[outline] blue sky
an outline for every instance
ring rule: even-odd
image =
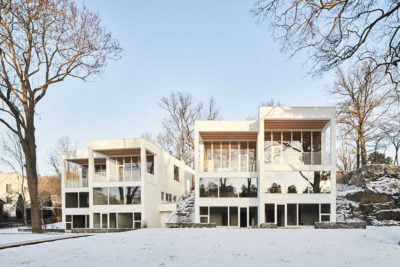
[[[196,98],[205,100],[213,96],[221,109],[223,119],[230,120],[246,119],[256,116],[259,103],[273,98],[288,106],[323,106],[331,103],[324,89],[332,83],[332,78],[328,75],[317,78],[308,77],[304,54],[288,59],[288,54],[281,53],[279,44],[274,42],[267,26],[260,23],[249,13],[256,1],[126,1],[88,0],[84,2],[90,9],[98,12],[104,24],[120,42],[124,52],[121,60],[109,63],[105,73],[86,82],[71,79],[52,87],[38,108],[37,133],[39,171],[43,174],[49,173],[46,155],[49,148],[63,135],[69,135],[72,140],[78,142],[78,148],[85,149],[88,140],[137,137],[146,132],[156,135],[160,130],[160,122],[166,115],[158,105],[159,99],[172,91],[181,90],[191,92]]]

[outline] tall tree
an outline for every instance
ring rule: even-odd
[[[194,157],[194,122],[197,120],[215,120],[220,118],[220,111],[216,104],[215,100],[212,97],[206,104],[202,101],[196,101],[191,94],[184,92],[173,92],[167,97],[162,97],[159,104],[168,113],[168,117],[162,121],[162,132],[158,135],[157,140],[161,147],[170,152],[174,156],[191,166],[193,165]]]
[[[117,59],[121,51],[119,44],[102,25],[98,15],[90,11],[85,7],[78,7],[73,0],[3,0],[1,4],[0,45],[0,122],[9,130],[18,136],[24,154],[31,205],[32,232],[42,233],[40,209],[38,199],[38,182],[35,125],[35,118],[37,106],[45,96],[49,88],[55,84],[63,81],[69,77],[85,80],[95,74],[101,73],[109,59]]]
[[[61,136],[57,141],[53,148],[50,149],[47,154],[48,154],[48,162],[51,167],[56,175],[60,177],[61,177],[61,171],[62,169],[60,165],[61,164],[61,160],[60,159],[63,152],[73,151],[76,150],[76,145],[72,144],[72,142],[69,136]],[[65,161],[64,165],[65,164],[64,168],[69,174],[69,163]]]
[[[399,69],[400,55],[398,51],[400,46],[400,1],[359,0],[330,0],[326,1],[306,0],[258,0],[252,14],[263,20],[265,19],[272,27],[277,38],[282,41],[282,50],[296,52],[303,50],[308,51],[315,64],[315,71],[325,71],[333,69],[347,61],[356,62],[362,60],[370,60],[375,68],[382,67],[389,74],[393,81],[399,82]]]
[[[355,134],[355,138],[357,158],[357,168],[367,164],[367,144],[376,137],[376,133],[379,132],[379,123],[390,108],[394,98],[392,96],[390,92],[387,88],[391,83],[382,72],[373,72],[373,67],[365,61],[363,64],[353,67],[347,73],[340,69],[337,70],[337,79],[334,85],[329,91],[337,100],[338,114],[338,122],[345,125],[349,126]]]

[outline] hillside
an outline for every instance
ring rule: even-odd
[[[343,184],[337,183],[337,221],[365,221],[370,225],[400,225],[400,167],[391,165],[369,165],[344,175],[342,180]]]

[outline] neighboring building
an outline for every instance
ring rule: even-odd
[[[88,150],[68,152],[63,155],[62,194],[63,222],[65,229],[69,230],[73,228],[101,228],[116,229],[125,228],[160,227],[164,226],[169,216],[176,208],[176,202],[180,196],[191,189],[193,170],[184,163],[152,143],[142,138],[128,139],[92,141],[88,145]]]
[[[17,209],[18,199],[23,192],[26,199],[25,203],[29,203],[29,194],[26,179],[20,174],[16,172],[9,173],[0,173],[0,199],[4,202],[3,206],[3,210],[4,216],[11,217],[17,217],[16,211]]]
[[[336,167],[335,144],[335,107],[260,107],[258,119],[246,121],[195,121],[195,187],[196,193],[195,222],[215,223],[219,226],[248,227],[255,227],[263,223],[272,223],[282,227],[291,226],[313,225],[316,221],[336,221]]]

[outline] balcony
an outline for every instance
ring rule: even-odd
[[[88,179],[68,179],[68,177],[65,181],[65,187],[68,188],[83,188],[88,187]]]

